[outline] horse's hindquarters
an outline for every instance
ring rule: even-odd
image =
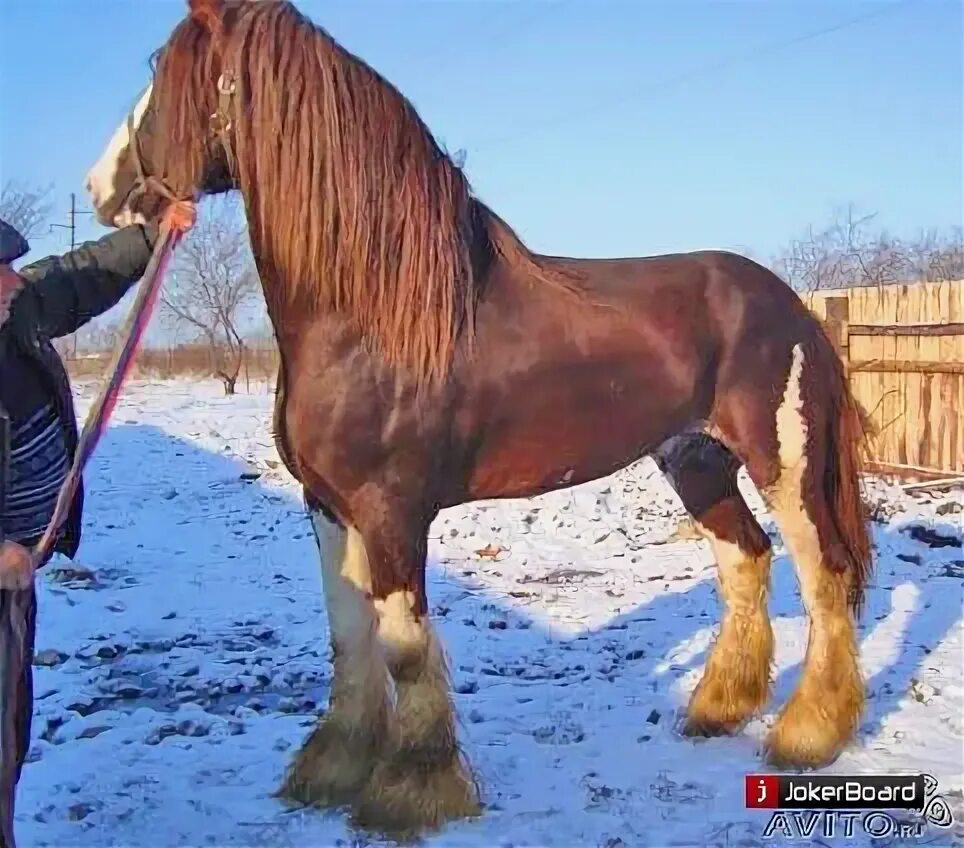
[[[869,540],[859,494],[857,459],[860,440],[855,411],[841,365],[814,318],[811,326],[800,342],[790,341],[786,357],[772,367],[780,369],[779,377],[758,365],[746,368],[720,398],[713,423],[725,443],[745,461],[751,478],[764,495],[794,563],[810,625],[807,651],[800,683],[774,726],[767,743],[770,760],[783,767],[819,767],[833,762],[856,731],[865,698],[857,658],[856,627],[849,601],[858,601],[870,566]],[[772,388],[774,382],[784,387],[775,398]]]

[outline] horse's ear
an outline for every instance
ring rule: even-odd
[[[211,32],[212,34],[221,29],[222,15],[224,7],[224,0],[188,0],[191,18]]]

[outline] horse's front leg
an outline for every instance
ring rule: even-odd
[[[388,508],[371,509],[376,519],[363,530],[371,564],[373,602],[377,617],[377,636],[396,687],[396,710],[388,742],[355,807],[355,820],[358,825],[398,837],[408,837],[439,827],[448,821],[479,814],[478,789],[459,748],[450,693],[450,681],[442,647],[429,622],[425,589],[426,538],[429,521],[424,519],[405,520]]]
[[[293,802],[323,807],[352,805],[368,779],[387,739],[391,715],[388,696],[389,677],[382,651],[376,640],[376,617],[371,594],[372,584],[367,551],[360,533],[354,528],[344,526],[321,505],[306,501],[319,548],[333,653],[334,674],[328,710],[297,756],[287,775],[280,794]]]

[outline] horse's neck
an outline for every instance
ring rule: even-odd
[[[343,336],[352,327],[349,316],[321,303],[310,309],[306,308],[304,302],[287,296],[288,282],[281,270],[265,267],[261,262],[256,262],[269,318],[279,350],[291,362],[311,335],[313,346],[320,338]]]
[[[283,280],[279,280],[276,272],[271,272],[271,276],[266,276],[259,267],[259,273],[269,319],[272,325],[278,345],[283,349],[294,344],[299,334],[305,326],[305,317],[302,310],[298,310],[282,295]]]
[[[272,325],[277,342],[283,350],[286,345],[290,345],[295,331],[304,325],[304,315],[299,319],[289,299],[285,297],[286,280],[282,271],[263,260],[263,248],[252,230],[251,242],[259,278],[269,320]]]

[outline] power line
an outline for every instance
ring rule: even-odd
[[[532,24],[547,16],[550,11],[554,13],[561,10],[565,4],[564,0],[547,0],[530,4],[526,9],[529,14],[515,14],[516,8],[513,4],[506,3],[501,10],[487,20],[488,24],[496,23],[496,27],[485,27],[485,62],[490,61],[492,54],[505,46]],[[442,59],[450,58],[453,53],[457,54],[455,61],[462,62],[469,51],[464,50],[464,45],[453,39],[446,44],[440,51],[426,61],[418,62],[415,67],[435,68]],[[504,21],[503,27],[497,25]]]
[[[802,33],[787,39],[759,46],[751,50],[732,55],[669,78],[660,83],[596,103],[581,112],[574,118],[571,111],[531,126],[522,132],[503,135],[469,145],[469,150],[493,147],[531,135],[535,135],[549,129],[570,123],[574,120],[582,121],[586,118],[639,99],[648,95],[661,92],[697,78],[801,44],[837,32],[847,29],[894,12],[910,4],[914,0],[901,0],[838,23]]]

